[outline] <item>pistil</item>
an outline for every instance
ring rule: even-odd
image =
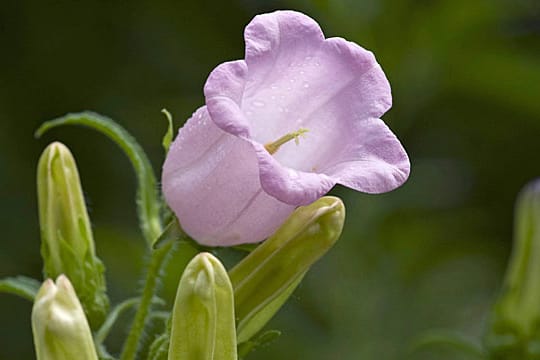
[[[277,139],[276,141],[268,143],[264,145],[265,149],[271,154],[273,154],[277,152],[281,146],[288,142],[292,140],[294,140],[296,145],[299,145],[299,138],[304,134],[309,131],[309,130],[305,128],[301,128],[297,130],[297,131],[289,133]]]

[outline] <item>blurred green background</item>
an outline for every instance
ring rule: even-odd
[[[334,249],[310,273],[294,297],[270,325],[284,330],[280,340],[254,354],[250,359],[348,359],[465,359],[448,348],[430,349],[411,355],[406,352],[411,341],[425,330],[436,328],[454,329],[479,339],[490,305],[499,288],[511,245],[514,196],[529,179],[540,176],[540,4],[537,0],[420,0],[158,1],[61,1],[1,0],[0,9],[0,277],[19,274],[41,277],[35,182],[35,169],[41,150],[56,138],[69,146],[77,159],[93,222],[98,252],[104,261],[113,303],[133,294],[133,287],[141,273],[143,240],[138,232],[134,203],[135,181],[128,161],[114,144],[93,131],[80,128],[61,128],[36,141],[32,132],[44,121],[72,111],[93,110],[116,119],[138,139],[159,171],[163,157],[160,139],[167,125],[160,111],[165,106],[173,115],[178,127],[203,102],[202,87],[208,74],[218,63],[243,57],[243,28],[255,14],[280,9],[296,9],[318,20],[327,36],[342,36],[374,51],[393,87],[394,107],[384,118],[402,141],[412,160],[412,174],[406,185],[390,194],[370,196],[339,188],[332,191],[344,199],[348,210],[345,233]],[[31,304],[12,296],[0,295],[0,359],[33,359],[30,320]],[[172,264],[164,294],[171,297],[183,261],[179,259]]]

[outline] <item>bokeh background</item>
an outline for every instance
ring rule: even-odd
[[[394,107],[383,117],[402,141],[412,160],[412,174],[406,185],[390,194],[370,196],[339,188],[332,191],[345,199],[348,211],[345,233],[332,252],[313,268],[299,290],[269,326],[283,330],[282,338],[254,354],[250,359],[368,359],[465,359],[448,348],[428,349],[411,355],[408,351],[411,341],[428,329],[454,329],[474,339],[480,339],[491,303],[498,290],[511,247],[514,199],[522,185],[540,175],[540,3],[535,0],[305,0],[274,1],[252,0],[146,1],[83,1],[0,0],[0,277],[18,274],[41,277],[35,182],[35,169],[40,152],[50,141],[60,140],[69,146],[77,159],[93,222],[98,252],[104,261],[113,303],[134,294],[133,285],[141,275],[143,241],[138,232],[134,203],[135,181],[128,161],[115,145],[97,133],[81,128],[61,128],[36,141],[32,134],[41,122],[72,111],[93,110],[116,119],[136,137],[148,153],[158,173],[163,159],[161,139],[167,125],[160,111],[165,106],[173,115],[178,128],[203,101],[202,87],[209,72],[220,62],[243,57],[243,28],[255,14],[280,9],[297,9],[318,20],[327,36],[342,36],[374,51],[393,87]],[[12,296],[0,294],[0,359],[33,359],[30,322],[31,304]],[[183,261],[179,258],[172,266],[163,297],[172,296]]]

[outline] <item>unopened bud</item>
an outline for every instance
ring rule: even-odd
[[[264,326],[285,302],[295,289],[311,266],[331,248],[340,236],[343,226],[345,215],[344,203],[338,198],[326,196],[309,205],[298,208],[276,232],[234,267],[229,273],[234,290],[237,321],[237,334],[238,344],[247,341]]]
[[[108,309],[108,299],[105,293],[106,288],[103,265],[95,253],[95,246],[89,218],[87,213],[77,168],[74,158],[68,148],[58,141],[49,145],[44,151],[39,161],[37,179],[40,224],[41,232],[41,251],[44,263],[44,274],[46,278],[55,278],[61,274],[66,274],[71,280],[74,286],[92,326],[99,326],[103,320]]]
[[[521,192],[516,202],[515,215],[514,242],[512,253],[507,270],[502,291],[492,310],[490,325],[485,340],[486,346],[494,359],[540,359],[540,212],[540,179],[527,185]]]
[[[92,335],[82,307],[70,282],[64,275],[60,275],[56,281],[49,279],[44,282],[36,296],[32,312],[32,327],[37,360],[98,360],[94,345]]]
[[[209,253],[200,253],[192,259],[184,271],[179,284],[173,310],[172,324],[168,360],[237,360],[237,349],[234,312],[233,291],[227,272],[219,260]]]

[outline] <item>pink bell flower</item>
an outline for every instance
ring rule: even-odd
[[[410,166],[408,156],[396,137],[380,118],[391,106],[391,93],[388,81],[372,53],[353,43],[340,38],[325,38],[318,24],[306,15],[292,11],[277,11],[256,16],[245,29],[246,59],[223,63],[213,70],[204,87],[206,106],[199,108],[180,130],[170,149],[163,168],[162,181],[165,198],[186,232],[201,244],[213,246],[225,246],[263,241],[279,227],[297,206],[309,204],[324,195],[337,183],[365,193],[382,193],[397,188],[407,180]]]

